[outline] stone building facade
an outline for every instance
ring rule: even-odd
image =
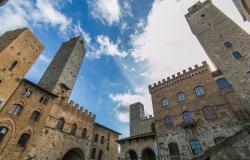
[[[232,86],[240,100],[242,104],[250,111],[250,50],[250,35],[222,12],[215,6],[213,4],[211,0],[207,0],[203,3],[199,2],[190,8],[188,13],[186,14],[186,18],[194,35],[195,35],[211,60],[220,70],[227,79]]]
[[[235,5],[239,11],[241,15],[242,16],[244,21],[250,21],[250,1],[248,0],[233,0],[233,1]]]
[[[158,160],[158,146],[157,148],[155,129],[154,119],[151,115],[148,117],[145,116],[144,111],[144,106],[142,103],[138,102],[131,105],[130,106],[130,137],[124,138],[117,141],[120,145],[121,148],[120,157],[123,160],[142,160],[140,159],[147,160]]]
[[[90,159],[93,160],[98,160],[102,159],[107,160],[117,160],[118,158],[118,143],[116,143],[116,140],[120,139],[119,138],[120,133],[119,133],[104,126],[98,123],[95,123],[94,132],[92,141]]]
[[[0,56],[1,60],[0,67],[0,76],[1,82],[0,87],[0,94],[2,105],[0,113],[0,159],[16,160],[20,159],[49,160],[85,160],[89,159],[93,136],[95,130],[95,115],[83,107],[76,104],[72,101],[69,102],[69,97],[71,92],[83,59],[85,52],[84,45],[80,37],[71,38],[68,42],[64,42],[42,79],[38,85],[24,79],[24,76],[41,53],[44,47],[29,29],[18,29],[16,30],[7,32],[0,37]],[[110,148],[118,146],[114,139],[118,139],[119,134],[115,131],[112,136],[112,141],[110,141]],[[112,159],[113,155],[118,154],[118,151],[114,149],[112,154],[106,156],[105,159]],[[103,130],[110,133],[110,129],[106,127]],[[70,60],[62,59],[62,55]],[[56,68],[58,72],[50,72]],[[100,160],[104,159],[103,156]]]

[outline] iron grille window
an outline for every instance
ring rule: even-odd
[[[165,107],[169,104],[169,102],[167,98],[162,98],[161,100],[161,104],[164,108]]]
[[[165,119],[165,123],[166,127],[172,127],[173,125],[173,121],[171,116],[166,116]]]
[[[196,139],[192,140],[191,139],[190,144],[191,148],[194,155],[200,155],[198,154],[202,153],[202,149],[200,144],[198,140]]]
[[[185,94],[183,92],[179,92],[177,95],[177,98],[179,102],[181,102],[185,101]]]
[[[203,108],[204,116],[205,114],[206,119],[208,119],[208,120],[217,118],[217,115],[215,110],[214,107],[208,106],[207,106]]]
[[[200,96],[205,95],[205,91],[204,87],[200,86],[199,86],[195,88],[195,92],[197,96]]]
[[[188,125],[193,123],[192,114],[190,112],[186,111],[187,112],[183,112],[182,116],[183,118],[184,124],[187,124]]]
[[[0,129],[0,144],[6,135],[8,131],[8,128],[1,126]]]
[[[11,114],[14,116],[19,116],[23,108],[24,107],[19,104],[14,104],[13,108],[12,109]]]

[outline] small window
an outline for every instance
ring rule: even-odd
[[[110,139],[110,133],[108,133],[108,142]]]
[[[200,144],[198,140],[196,139],[192,140],[191,139],[190,144],[191,148],[194,155],[200,155],[198,154],[202,153],[202,149]]]
[[[100,143],[103,144],[104,144],[104,136],[101,136],[101,140]]]
[[[19,116],[23,108],[24,107],[18,104],[14,104],[13,108],[11,112],[12,115],[15,116]]]
[[[65,121],[64,118],[60,118],[58,121],[57,126],[56,128],[61,131],[63,131]]]
[[[216,112],[214,108],[210,106],[207,106],[203,108],[203,112],[207,120],[216,119],[217,117],[217,116]]]
[[[155,132],[155,123],[152,123],[151,126],[151,131],[154,132]]]
[[[221,78],[217,80],[216,81],[216,82],[218,86],[221,90],[232,86],[230,84],[225,78]]]
[[[204,18],[206,16],[203,12],[203,14],[201,14],[201,17]]]
[[[73,135],[75,135],[76,134],[77,126],[76,124],[73,124],[71,128],[70,134]]]
[[[0,144],[6,135],[8,131],[8,128],[1,126],[0,129]]]
[[[181,102],[185,101],[185,94],[183,92],[179,92],[177,95],[177,98],[179,102]]]
[[[85,127],[82,132],[82,138],[86,139],[87,137],[87,129]]]
[[[10,66],[8,70],[11,71],[17,66],[18,62],[16,61],[14,61]]]
[[[161,101],[162,106],[164,107],[168,105],[169,103],[168,99],[166,98],[162,98]]]
[[[234,58],[238,60],[239,59],[243,56],[238,52],[234,52],[233,55]]]
[[[192,114],[190,112],[186,111],[182,113],[182,117],[183,117],[184,124],[188,125],[193,123]]]
[[[40,118],[40,114],[41,115],[39,111],[34,111],[32,114],[30,119],[34,121],[38,122]]]
[[[33,92],[29,89],[25,88],[24,90],[23,88],[22,95],[24,95],[26,97],[30,97],[32,93]]]
[[[107,142],[106,146],[106,150],[109,150],[109,142]]]
[[[250,71],[247,72],[247,77],[249,77],[250,79]]]
[[[205,95],[205,91],[204,87],[200,86],[195,88],[195,92],[197,96],[201,96]]]
[[[96,152],[96,148],[92,148],[91,155],[91,159],[95,159]]]
[[[180,155],[179,149],[177,144],[175,143],[169,143],[168,146],[169,150],[169,154],[172,156],[176,156]]]
[[[30,135],[26,133],[25,133],[23,134],[22,134],[18,142],[18,145],[22,147],[25,147],[26,146],[28,141],[30,137]]]
[[[173,121],[171,116],[166,116],[165,119],[165,124],[167,128],[174,126],[173,125]]]
[[[229,42],[225,42],[224,45],[224,47],[228,49],[232,47],[232,44]]]
[[[96,134],[95,133],[94,142],[98,142],[98,138],[99,136],[100,135]]]
[[[99,149],[98,160],[102,160],[102,154],[103,154],[101,149],[100,151]]]
[[[42,96],[39,101],[40,104],[47,105],[48,101],[48,98],[43,96]]]

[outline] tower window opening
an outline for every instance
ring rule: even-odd
[[[48,98],[43,96],[42,96],[39,101],[39,103],[44,104],[42,105],[46,105],[48,102]]]
[[[18,62],[16,61],[14,61],[10,66],[8,70],[11,71],[17,66]]]
[[[243,56],[238,52],[234,52],[233,54],[234,58],[238,60],[239,59]]]
[[[169,104],[169,102],[167,98],[162,98],[161,100],[161,104],[164,108],[165,107]]]
[[[224,45],[224,47],[228,49],[232,47],[232,44],[229,42],[225,42]]]
[[[203,12],[203,14],[201,14],[201,17],[204,18],[206,16]]]
[[[8,128],[1,126],[0,129],[0,144],[6,135],[8,131]]]
[[[18,142],[19,146],[24,147],[25,147],[30,137],[30,135],[26,133],[25,133],[23,134],[22,134]]]
[[[34,111],[31,116],[30,119],[37,122],[39,121],[41,115],[39,111]]]
[[[250,71],[249,72],[248,70],[247,75],[250,79]]]

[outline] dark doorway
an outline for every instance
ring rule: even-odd
[[[133,150],[131,150],[126,153],[126,157],[125,160],[138,160],[138,158],[137,153]]]
[[[63,157],[62,160],[85,160],[84,154],[81,150],[81,149],[76,148],[74,149],[69,150]]]
[[[100,150],[98,156],[98,160],[102,160],[102,150]]]
[[[145,149],[142,153],[142,160],[156,160],[156,157],[154,151],[151,149]]]

